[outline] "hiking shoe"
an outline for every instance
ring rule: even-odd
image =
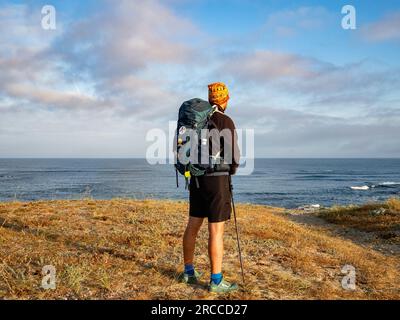
[[[184,272],[179,275],[179,281],[188,284],[198,284],[200,277],[201,279],[202,273],[198,272],[195,270],[193,275],[192,276],[187,274]]]
[[[212,282],[210,282],[209,289],[210,292],[215,293],[226,293],[238,290],[239,287],[238,286],[236,283],[232,283],[232,284],[227,281],[223,279],[222,280],[218,285]]]

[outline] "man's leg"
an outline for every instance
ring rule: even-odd
[[[224,293],[233,291],[238,289],[237,284],[228,282],[224,278],[222,274],[222,261],[224,248],[223,244],[224,226],[224,222],[219,222],[217,223],[209,223],[209,254],[211,265],[211,278],[209,290],[216,293]]]
[[[185,231],[183,239],[183,245],[184,261],[185,265],[193,265],[195,245],[197,235],[200,229],[203,222],[204,218],[190,217],[189,218],[188,224]]]
[[[222,271],[223,246],[223,242],[224,226],[225,222],[219,222],[217,223],[209,223],[208,227],[209,231],[209,245],[208,247],[209,251],[209,255],[211,266],[211,274],[220,274]]]

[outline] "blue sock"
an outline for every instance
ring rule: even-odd
[[[185,264],[184,269],[184,271],[187,275],[192,276],[194,275],[194,268],[193,264]]]
[[[216,274],[211,274],[211,282],[212,282],[217,285],[219,285],[221,282],[223,278],[222,273],[218,273]]]

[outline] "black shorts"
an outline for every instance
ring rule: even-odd
[[[197,177],[198,187],[193,176],[190,185],[190,208],[189,215],[193,217],[204,218],[208,218],[208,221],[212,223],[226,221],[230,219],[231,213],[231,197],[229,185],[229,176],[203,176]]]

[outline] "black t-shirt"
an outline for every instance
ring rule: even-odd
[[[235,130],[235,126],[233,120],[228,116],[220,111],[216,111],[212,116],[210,120],[210,129],[214,128],[220,131],[220,132],[225,129],[229,130],[231,134],[231,138],[230,141],[226,141],[221,137],[220,145],[221,157],[224,157],[225,161],[229,159],[225,159],[225,154],[229,154],[223,151],[228,149],[226,148],[231,148],[230,152],[231,164],[231,169],[230,174],[235,174],[237,169],[239,165],[240,153],[239,146],[238,148],[237,134]],[[212,141],[210,144],[210,152],[212,155]]]

